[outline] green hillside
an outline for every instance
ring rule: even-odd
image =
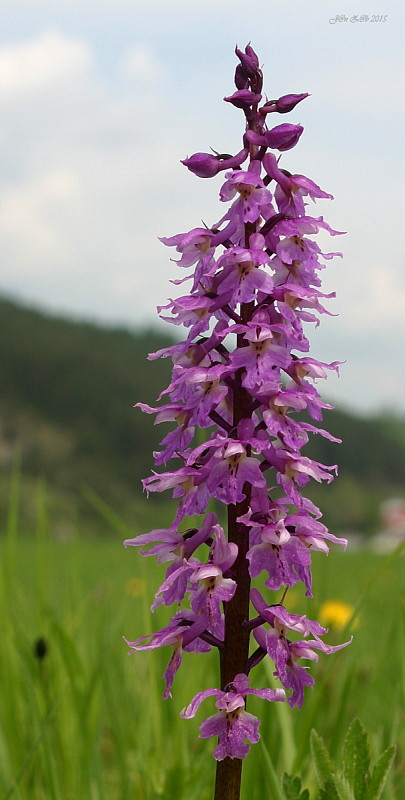
[[[150,473],[153,450],[168,429],[165,425],[154,427],[152,418],[132,407],[138,401],[152,403],[169,381],[170,360],[147,361],[147,353],[170,344],[169,339],[152,330],[135,332],[57,318],[3,299],[0,303],[0,463],[2,470],[1,499],[4,516],[12,460],[16,452],[20,452],[22,460],[24,512],[28,521],[34,514],[37,478],[44,478],[48,487],[51,518],[60,525],[81,523],[81,529],[93,530],[95,523],[94,511],[83,495],[83,487],[90,487],[137,530],[164,517],[167,499],[152,498],[146,506],[141,493],[140,479]],[[405,494],[405,422],[363,419],[338,411],[325,413],[325,427],[344,440],[340,446],[316,436],[305,453],[324,463],[340,463],[340,476],[330,487],[312,487],[311,496],[322,506],[326,522],[335,529],[350,528],[370,532],[378,525],[378,506],[382,498]]]

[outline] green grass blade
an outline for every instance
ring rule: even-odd
[[[404,666],[405,663],[405,598],[401,598],[401,657],[401,661]],[[401,680],[402,702],[402,707],[405,707],[405,669],[401,669]]]
[[[296,754],[291,770],[294,774],[299,771],[306,755],[307,743],[311,730],[316,725],[316,719],[320,713],[321,709],[327,705],[326,700],[326,694],[328,687],[328,679],[334,664],[334,659],[330,658],[326,664],[323,672],[322,681],[317,683],[314,690],[316,693],[316,700],[312,705],[311,712],[307,714],[306,720],[302,728]],[[397,560],[401,554],[405,549],[405,538],[395,549],[390,555],[388,555],[372,574],[365,587],[361,593],[355,605],[353,613],[342,631],[342,639],[350,632],[361,610],[371,594],[380,579],[393,562]]]
[[[296,746],[293,727],[293,719],[291,710],[287,703],[274,703],[274,712],[278,722],[281,735],[282,746],[281,749],[281,759],[284,769],[289,773],[296,756]],[[270,688],[278,688],[279,686],[273,674],[274,668],[273,662],[266,658],[264,665]]]
[[[389,771],[394,759],[396,751],[396,747],[392,744],[382,754],[376,763],[372,771],[369,782],[367,787],[366,800],[379,800],[381,796],[386,780]]]
[[[386,571],[391,565],[405,550],[405,537],[397,546],[383,561],[381,565],[375,570],[358,599],[355,605],[354,610],[343,631],[343,635],[352,629],[354,622],[359,615],[362,608],[368,599],[371,591],[375,586]]]
[[[6,587],[11,586],[15,571],[16,547],[19,519],[20,503],[21,465],[21,453],[19,449],[16,449],[14,456],[12,468],[8,500],[7,512],[4,569],[4,580]]]
[[[133,536],[133,529],[125,523],[113,509],[92,489],[86,485],[81,486],[81,494],[86,500],[98,513],[103,520],[114,530],[125,538],[129,538]]]
[[[268,792],[267,796],[272,798],[272,800],[286,800],[283,792],[271,758],[268,750],[262,738],[260,742],[264,754],[265,760],[267,767],[267,776],[269,792]]]

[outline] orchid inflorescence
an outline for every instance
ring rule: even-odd
[[[158,397],[168,396],[168,402],[155,408],[138,402],[143,412],[156,415],[156,422],[175,422],[175,428],[165,436],[153,458],[158,468],[177,458],[177,466],[142,481],[147,494],[170,489],[179,501],[176,516],[169,528],[155,530],[126,541],[126,545],[150,548],[140,552],[168,565],[165,580],[156,593],[152,608],[176,604],[179,608],[165,628],[129,643],[132,652],[171,646],[172,654],[164,674],[164,698],[170,697],[175,675],[180,666],[183,652],[205,653],[217,647],[221,658],[221,687],[200,691],[181,713],[184,718],[193,717],[202,701],[213,696],[218,712],[202,723],[200,737],[219,736],[215,759],[244,758],[250,747],[244,741],[258,742],[259,720],[246,711],[246,697],[251,693],[269,701],[284,701],[301,708],[306,686],[312,687],[314,680],[300,660],[316,661],[319,653],[332,653],[350,642],[331,647],[321,640],[327,629],[305,616],[290,613],[283,604],[289,588],[301,581],[311,598],[311,551],[328,552],[330,542],[346,546],[346,540],[332,535],[321,521],[321,512],[301,491],[311,478],[329,483],[337,469],[300,454],[312,432],[339,442],[325,430],[307,421],[321,422],[323,409],[332,407],[322,401],[315,385],[330,370],[338,371],[339,363],[322,363],[308,355],[309,345],[302,323],[319,323],[324,299],[335,295],[320,292],[322,263],[341,253],[324,253],[310,236],[321,230],[338,235],[321,217],[308,216],[306,199],[332,198],[309,178],[286,171],[273,151],[285,152],[296,145],[303,131],[302,125],[284,123],[269,129],[267,120],[272,114],[289,112],[309,95],[293,94],[262,102],[262,71],[253,48],[248,44],[243,52],[237,48],[236,91],[224,100],[242,110],[246,121],[242,150],[236,155],[197,153],[181,162],[194,174],[205,179],[226,172],[219,199],[228,206],[219,222],[160,240],[179,254],[178,266],[193,271],[173,284],[191,283],[191,290],[158,309],[162,318],[188,329],[187,339],[150,355],[150,359],[170,357],[174,363],[170,385]],[[250,689],[249,673],[263,658],[272,659],[280,688]],[[228,536],[209,506],[211,498],[228,507]],[[249,582],[264,572],[266,589],[281,595],[265,599]],[[188,528],[187,518],[197,514],[201,519],[199,527]],[[204,428],[207,441],[197,443],[194,437]],[[249,620],[249,598],[255,614]]]

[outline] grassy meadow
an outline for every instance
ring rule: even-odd
[[[128,656],[123,634],[132,640],[165,624],[169,614],[167,608],[150,615],[149,607],[163,571],[150,559],[141,558],[135,548],[124,550],[120,540],[132,534],[116,516],[106,513],[104,538],[53,540],[48,533],[46,499],[39,485],[36,531],[20,531],[17,477],[13,477],[6,529],[0,543],[2,572],[0,604],[3,627],[0,655],[0,797],[6,800],[183,800],[207,800],[211,797],[216,763],[210,754],[216,743],[198,739],[198,725],[215,710],[208,700],[193,721],[179,720],[178,713],[197,691],[217,684],[217,654],[185,654],[174,683],[173,700],[162,701],[162,674],[170,654],[168,649]],[[333,756],[339,756],[347,726],[358,716],[369,732],[374,758],[391,742],[397,742],[397,758],[383,794],[384,800],[401,800],[405,795],[404,665],[405,661],[404,616],[401,595],[405,582],[405,557],[384,557],[365,551],[343,553],[335,549],[328,558],[314,554],[314,600],[305,599],[303,591],[294,588],[288,595],[288,609],[316,618],[325,600],[351,604],[358,612],[352,623],[353,645],[310,666],[316,680],[314,692],[308,691],[302,712],[282,704],[268,704],[253,697],[248,708],[262,719],[261,739],[245,760],[242,796],[245,800],[281,800],[280,777],[284,771],[299,776],[316,797],[313,767],[309,751],[309,734],[313,727],[322,735]],[[271,665],[263,662],[253,673],[253,686],[272,685]],[[350,633],[338,619],[330,625],[329,644],[345,640]]]

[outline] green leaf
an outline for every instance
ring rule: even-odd
[[[355,800],[354,792],[352,788],[344,775],[339,773],[334,776],[335,786],[340,800]]]
[[[365,800],[378,800],[381,796],[387,776],[395,755],[396,749],[395,745],[391,745],[384,751],[377,761],[372,771],[365,795]]]
[[[313,728],[310,735],[310,742],[311,752],[315,765],[319,786],[323,787],[333,775],[334,771],[334,766],[322,739]]]
[[[341,800],[340,796],[337,791],[335,783],[333,778],[331,775],[326,781],[323,787],[320,788],[319,796],[319,800]]]
[[[366,788],[366,778],[369,772],[370,761],[368,747],[367,733],[359,720],[355,718],[349,728],[345,739],[343,751],[344,774],[353,792],[354,800],[364,800]]]
[[[283,789],[286,799],[287,800],[309,800],[309,793],[308,789],[304,789],[301,793],[301,781],[299,777],[294,778],[286,773],[283,774],[282,783]]]

